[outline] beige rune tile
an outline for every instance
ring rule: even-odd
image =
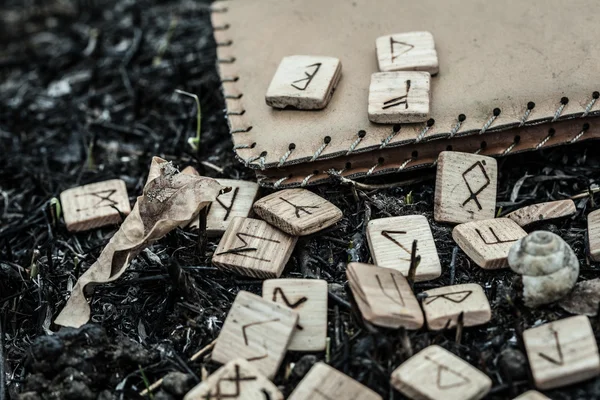
[[[550,400],[549,398],[542,394],[534,390],[530,390],[513,399],[514,400]]]
[[[430,226],[426,217],[421,215],[394,217],[370,220],[367,227],[367,239],[374,262],[377,266],[394,269],[407,276],[409,271],[413,241],[417,239],[417,255],[421,255],[421,260],[416,272],[415,281],[424,281],[438,278],[441,274],[441,265]]]
[[[379,66],[379,70],[383,72],[394,71],[424,71],[434,75],[438,72],[439,68],[438,59],[433,36],[430,32],[422,31],[420,32],[410,32],[388,35],[377,38],[376,43],[377,55]]]
[[[587,316],[575,316],[542,325],[538,327],[525,330],[523,334],[523,338],[535,384],[540,389],[551,389],[583,381],[591,378],[600,375],[600,359],[594,333]]]
[[[227,363],[216,371],[205,380],[196,386],[189,392],[185,395],[184,400],[215,400],[222,399],[245,400],[283,400],[283,396],[276,386],[257,370],[257,369],[244,359],[237,359]]]
[[[506,215],[505,217],[511,219],[523,228],[531,224],[542,221],[546,221],[570,216],[576,213],[576,207],[573,200],[561,200],[536,204],[535,204],[518,209]]]
[[[423,314],[417,300],[412,291],[408,282],[401,273],[395,270],[361,263],[348,263],[347,272],[348,281],[356,302],[364,319],[375,325],[392,328],[403,327],[410,330],[422,328],[424,321]]]
[[[83,231],[99,227],[120,223],[122,219],[119,212],[125,216],[129,215],[131,210],[125,182],[118,179],[114,179],[69,189],[64,191],[60,194],[60,198],[64,219],[66,226],[69,231]]]
[[[283,58],[267,90],[266,99],[267,105],[276,108],[282,108],[291,107],[303,110],[314,110],[326,108],[340,79],[342,66],[340,60],[334,57],[316,56],[294,55]]]
[[[426,400],[477,400],[483,398],[491,388],[492,382],[489,377],[465,361],[448,351],[436,345],[431,345],[409,359],[393,371],[391,378],[391,384],[399,391],[411,399]]]
[[[296,244],[297,238],[289,235],[261,220],[239,217],[234,217],[220,241],[211,260],[218,267],[244,275],[261,278],[272,278],[280,276]]]
[[[254,366],[259,372],[272,379],[276,373],[286,352],[288,344],[298,321],[298,314],[291,309],[245,291],[240,291],[231,307],[217,340],[212,355],[212,359],[223,364],[239,358],[244,358]]]
[[[596,262],[600,261],[600,210],[596,210],[588,214],[587,222],[588,226],[588,233],[590,253],[591,259]]]
[[[471,222],[459,225],[454,228],[452,234],[453,238],[459,246],[476,264],[485,269],[494,269],[503,268],[508,266],[507,257],[510,249],[514,243],[527,234],[517,223],[510,219],[506,218],[500,218]]]
[[[497,162],[493,158],[474,154],[447,151],[440,153],[438,160],[434,206],[434,219],[439,222],[460,223],[494,218],[495,214],[497,186]]]
[[[481,286],[477,284],[461,284],[428,290],[423,293],[428,296],[422,299],[422,305],[428,328],[432,330],[438,330],[446,328],[444,327],[452,328],[456,326],[460,314],[463,313],[463,323],[465,327],[480,325],[487,323],[491,320],[491,309],[487,298]]]
[[[370,389],[344,374],[322,362],[317,362],[311,369],[293,391],[288,400],[354,400],[382,400],[381,396]]]
[[[295,351],[322,351],[326,348],[327,327],[328,287],[326,281],[314,279],[272,279],[263,281],[262,294],[263,298],[286,306],[297,312],[299,316],[297,327],[288,346],[288,350]]]
[[[260,199],[254,203],[253,207],[256,214],[266,221],[285,232],[295,236],[302,236],[314,233],[333,225],[341,219],[343,215],[340,209],[325,199],[305,189],[286,189],[272,194]]]
[[[425,72],[381,72],[372,74],[369,90],[368,107],[368,116],[370,121],[375,123],[390,124],[423,122],[429,120],[430,108],[430,74]]]

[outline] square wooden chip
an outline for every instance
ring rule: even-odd
[[[591,325],[587,316],[576,316],[544,324],[534,328],[528,329],[523,332],[523,338],[535,384],[539,389],[551,389],[583,381],[600,375],[600,360],[597,343]]]
[[[348,263],[347,272],[349,284],[357,304],[364,319],[375,325],[392,328],[420,329],[424,322],[423,314],[408,282],[401,273],[395,270],[361,263]]]
[[[433,75],[437,74],[439,69],[438,59],[433,36],[430,32],[422,31],[410,32],[393,34],[379,37],[376,41],[376,46],[379,70],[384,72],[391,71],[425,71]]]
[[[289,235],[261,220],[239,217],[234,217],[220,241],[211,260],[216,266],[245,275],[260,278],[272,278],[280,276],[296,244],[297,238]]]
[[[370,389],[344,374],[322,362],[317,362],[311,369],[297,386],[291,394],[288,400],[343,400],[382,400],[381,396]]]
[[[593,261],[600,262],[600,210],[596,210],[590,213],[589,212],[587,219],[590,256]]]
[[[254,210],[260,217],[288,234],[295,236],[302,236],[312,234],[328,227],[339,221],[343,215],[340,209],[325,199],[305,189],[286,189],[272,194],[260,199],[254,203]]]
[[[494,218],[495,214],[497,187],[497,161],[490,157],[467,153],[445,151],[440,153],[438,160],[434,205],[434,219],[439,222],[460,223]]]
[[[262,294],[263,298],[285,305],[298,313],[299,317],[298,323],[288,347],[292,351],[322,351],[326,348],[327,327],[328,287],[326,281],[314,279],[272,279],[263,281]]]
[[[428,400],[477,400],[483,398],[491,388],[492,382],[489,377],[465,361],[439,346],[431,345],[418,353],[402,364],[392,373],[391,384],[399,391],[411,399]]]
[[[212,359],[223,364],[239,358],[244,358],[254,366],[259,372],[272,379],[276,373],[287,350],[288,345],[298,320],[298,314],[289,308],[244,291],[240,291],[231,307],[220,333],[212,353]]]
[[[491,320],[491,308],[487,298],[481,286],[477,284],[462,284],[433,289],[425,291],[426,297],[422,299],[422,304],[428,328],[432,330],[439,330],[447,327],[451,328],[456,326],[460,314],[463,313],[463,325],[467,327],[485,324]]]
[[[429,120],[430,108],[430,74],[426,72],[381,72],[372,74],[369,90],[368,107],[368,116],[370,121],[375,123],[392,124],[423,122]]]
[[[493,269],[508,267],[507,259],[509,250],[515,242],[528,235],[517,223],[510,219],[506,218],[493,219],[471,222],[459,225],[453,229],[452,236],[461,249],[479,266],[485,269]]]
[[[407,277],[410,265],[413,240],[417,240],[417,255],[421,255],[421,260],[416,272],[415,278],[416,282],[437,279],[441,274],[441,265],[430,226],[426,217],[421,215],[403,216],[370,220],[367,226],[367,239],[373,260],[376,266],[395,269]]]
[[[575,214],[577,210],[573,200],[567,199],[530,205],[516,210],[504,216],[516,222],[519,226],[524,227],[538,222],[551,220],[566,217]]]
[[[104,226],[121,223],[122,218],[120,213],[127,217],[131,211],[131,209],[125,182],[119,179],[115,179],[82,186],[65,190],[60,194],[60,198],[64,220],[68,231],[83,231]]]

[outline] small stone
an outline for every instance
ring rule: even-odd
[[[566,311],[572,314],[578,314],[592,317],[596,316],[600,303],[600,279],[594,279],[586,281],[579,282],[573,291],[559,302],[558,305]]]
[[[507,348],[501,352],[500,357],[500,362],[504,370],[514,379],[525,379],[527,376],[527,361],[525,356],[520,350],[512,348]]]
[[[29,391],[31,392],[20,393],[18,399],[21,400],[42,400],[42,398],[37,392]]]
[[[178,396],[182,396],[191,390],[194,385],[192,378],[188,375],[184,373],[178,372],[171,372],[164,377],[162,386],[164,390],[173,395]]]
[[[296,362],[292,371],[292,375],[297,378],[303,378],[318,360],[315,355],[304,355],[297,363]]]

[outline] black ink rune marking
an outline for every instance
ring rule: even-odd
[[[404,109],[408,109],[408,101],[407,96],[408,96],[411,85],[411,80],[407,80],[406,83],[406,94],[402,96],[391,99],[383,103],[383,105],[382,109],[386,109],[398,106],[399,105],[403,104],[405,105]]]
[[[308,215],[312,215],[312,213],[307,209],[317,209],[320,207],[316,206],[298,206],[287,200],[282,197],[280,199],[286,203],[294,207],[295,209],[295,214],[297,218],[300,218],[300,212],[304,212]]]
[[[481,239],[485,244],[490,245],[506,243],[514,242],[518,240],[519,239],[512,239],[504,240],[500,239],[496,233],[494,231],[492,227],[488,227],[494,239],[494,240],[491,241],[484,237],[484,236],[481,231],[477,228],[475,228],[475,230],[478,234]]]
[[[242,382],[258,380],[256,376],[251,376],[243,377],[240,372],[240,367],[236,363],[235,368],[235,373],[234,377],[223,377],[218,381],[215,394],[213,394],[211,390],[206,396],[206,400],[214,399],[218,400],[227,399],[236,399],[240,396],[241,392],[241,386]],[[235,386],[235,390],[234,393],[224,393],[220,385],[224,382],[234,382]]]
[[[217,203],[223,207],[226,211],[226,213],[222,221],[226,221],[229,217],[236,199],[240,188],[236,187],[233,192],[232,195],[231,201],[229,205],[230,206],[225,205],[219,197],[216,198]]]
[[[90,196],[99,198],[100,200],[96,203],[88,207],[81,209],[77,209],[77,211],[82,211],[95,208],[106,207],[111,207],[115,206],[119,203],[110,197],[117,192],[117,189],[106,189],[108,190],[97,191],[99,192],[88,193],[77,195],[75,196],[77,197]],[[108,202],[107,204],[103,204],[104,202]]]
[[[244,342],[246,346],[249,346],[249,340],[246,330],[254,326],[264,325],[264,324],[281,321],[279,320],[281,319],[277,318],[275,319],[267,320],[263,321],[259,321],[243,325],[242,328],[242,333],[244,338]],[[263,343],[263,347],[265,351],[265,354],[260,356],[248,358],[247,361],[250,361],[248,362],[259,360],[268,357],[268,353],[265,345]]]
[[[558,356],[559,356],[559,360],[554,359],[556,358],[551,357],[546,354],[539,352],[538,353],[539,356],[552,363],[556,365],[560,365],[560,366],[564,365],[564,360],[561,346],[558,337],[558,332],[555,331],[552,326],[550,326],[550,330],[554,337],[555,344]]]
[[[411,261],[410,257],[412,253],[410,249],[406,248],[403,244],[398,241],[391,236],[393,234],[407,234],[407,232],[405,231],[391,231],[383,230],[382,232],[381,230],[381,235],[392,242],[403,250],[408,256],[408,258],[400,258],[400,260],[408,261],[409,262]]]
[[[316,63],[306,67],[307,69],[315,67],[313,68],[315,69],[311,73],[304,71],[305,76],[307,77],[294,81],[291,85],[295,88],[302,91],[306,90],[319,70],[322,64],[323,63]],[[296,85],[296,84],[301,82],[305,82],[304,86],[300,86]]]
[[[252,238],[266,241],[274,243],[280,243],[280,241],[272,239],[257,236],[241,232],[237,232],[236,236],[243,244],[243,245],[232,249],[226,250],[216,254],[217,255],[230,254],[234,254],[243,257],[251,258],[257,260],[266,262],[270,262],[271,260],[263,258],[253,256],[246,254],[250,252],[255,252],[259,249],[256,247],[248,247],[248,241],[245,240],[244,237],[248,238]]]
[[[442,294],[429,296],[425,299],[425,304],[428,305],[441,298],[457,304],[461,303],[467,299],[472,293],[471,289],[466,291],[462,291],[451,293]]]
[[[470,379],[463,375],[450,369],[449,367],[434,360],[427,356],[424,357],[437,366],[437,377],[436,381],[437,387],[441,390],[445,390],[462,386],[469,383]]]
[[[469,197],[462,203],[463,207],[471,201],[475,202],[479,210],[482,210],[482,207],[477,196],[484,190],[488,187],[491,181],[485,169],[485,161],[478,161],[465,171],[462,175],[464,181],[470,193]],[[485,180],[485,182],[481,187],[476,190],[473,189],[467,179],[467,174],[475,169],[479,168]]]
[[[282,288],[278,287],[276,287],[273,293],[272,300],[272,301],[276,302],[277,300],[277,295],[279,294],[284,303],[291,309],[295,309],[308,300],[307,297],[301,297],[300,299],[293,303],[291,303],[284,292]],[[303,326],[297,323],[296,328],[300,330],[303,330]]]
[[[394,62],[396,58],[410,51],[414,48],[414,45],[408,44],[410,43],[401,42],[396,40],[392,37],[390,37],[390,45],[391,59],[392,63]],[[397,47],[398,47],[400,51],[396,54],[395,49]],[[399,46],[394,46],[397,45]]]

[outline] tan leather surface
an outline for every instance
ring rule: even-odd
[[[593,0],[532,0],[528,1],[444,0],[229,0],[213,3],[213,17],[220,69],[236,151],[240,159],[259,169],[276,167],[284,157],[286,164],[316,161],[346,154],[355,143],[354,154],[380,148],[387,137],[389,141],[384,147],[392,147],[450,136],[462,113],[466,118],[454,135],[480,135],[482,141],[496,131],[521,125],[530,102],[536,103],[524,122],[526,126],[556,119],[560,120],[600,114],[600,102],[594,102],[593,93],[600,89],[600,24],[597,19],[600,14],[600,2]],[[371,74],[378,71],[374,40],[381,35],[413,30],[428,30],[434,33],[441,71],[432,80],[432,119],[436,122],[423,134],[426,123],[402,125],[397,134],[391,125],[378,125],[369,122],[367,116],[368,88]],[[294,54],[312,54],[339,57],[342,63],[342,78],[328,107],[321,111],[273,110],[265,104],[265,92],[282,57]],[[291,142],[296,146],[286,158]],[[361,140],[358,135],[362,129],[367,133]]]

